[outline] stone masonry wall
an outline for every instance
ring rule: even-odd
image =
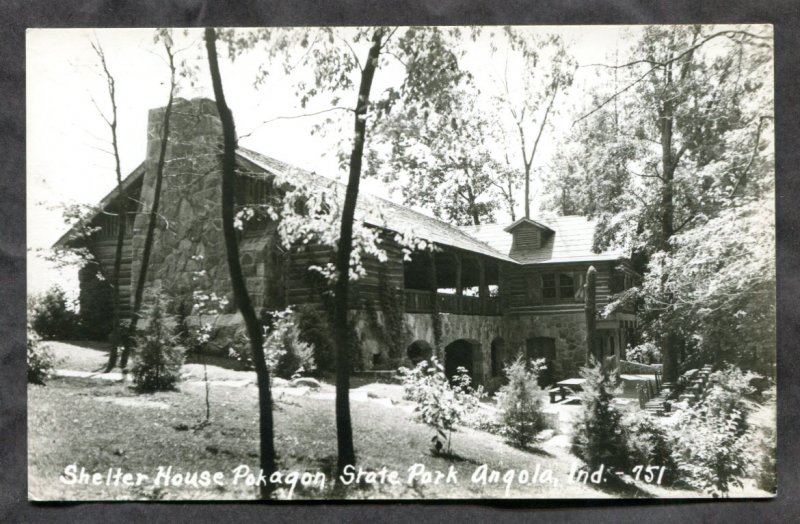
[[[450,343],[462,339],[473,343],[473,374],[476,381],[484,384],[491,374],[491,349],[493,341],[502,340],[504,346],[505,360],[508,361],[525,352],[527,339],[534,337],[549,337],[554,339],[556,355],[555,374],[558,378],[574,377],[585,363],[584,339],[585,327],[582,313],[551,315],[530,315],[480,316],[441,313],[442,338],[437,357],[443,362],[445,357],[444,350]],[[406,347],[415,341],[424,341],[434,348],[433,319],[430,313],[406,313],[405,320],[409,330],[405,342]],[[382,352],[386,349],[373,332],[366,315],[358,314],[356,323],[364,350],[362,357],[364,370],[372,368],[372,356]],[[403,354],[403,365],[409,366],[411,362]],[[378,311],[378,319],[382,322],[382,314]]]
[[[191,297],[191,292],[198,286],[192,279],[194,271],[205,270],[213,291],[231,298],[231,291],[227,269],[221,215],[221,179],[218,156],[222,132],[214,101],[203,99],[185,100],[176,98],[172,111],[168,146],[163,178],[159,214],[148,273],[146,289],[158,288],[167,295]],[[149,112],[147,152],[145,164],[145,173],[141,195],[142,205],[134,223],[133,256],[132,270],[134,283],[138,278],[150,207],[153,200],[156,170],[161,144],[164,108],[157,108]]]

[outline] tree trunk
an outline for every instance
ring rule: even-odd
[[[160,151],[155,176],[154,194],[150,209],[149,218],[143,249],[140,270],[136,285],[131,321],[120,364],[122,368],[126,367],[132,347],[132,340],[135,335],[145,287],[157,220],[169,133],[170,119],[173,102],[175,86],[175,72],[174,59],[170,46],[165,44],[169,60],[171,74],[170,81],[170,92],[167,105],[164,112]]]
[[[670,250],[670,240],[674,233],[674,204],[673,195],[674,173],[677,166],[673,157],[673,141],[674,105],[671,100],[665,100],[659,115],[661,122],[660,129],[662,175],[660,226],[660,249],[667,254]],[[662,365],[663,382],[676,384],[678,372],[677,356],[674,345],[674,336],[667,330],[661,336]],[[665,72],[667,85],[672,84],[672,67],[670,63]],[[666,296],[667,309],[671,308],[672,296]]]
[[[587,269],[586,280],[585,307],[584,305],[586,328],[586,337],[585,341],[586,347],[586,363],[587,367],[593,366],[596,362],[600,362],[600,357],[596,352],[595,344],[596,332],[596,270],[592,265]]]
[[[275,460],[272,405],[269,371],[265,359],[262,328],[251,302],[241,268],[237,236],[234,226],[234,202],[236,155],[236,136],[234,120],[225,100],[216,51],[216,34],[213,28],[205,28],[205,36],[209,65],[216,102],[223,129],[224,147],[222,166],[222,221],[227,259],[235,303],[245,322],[256,372],[259,396],[260,458],[260,466],[266,478],[266,483],[260,485],[260,495],[262,499],[268,499],[275,487],[270,478],[276,467]]]
[[[362,71],[355,113],[355,132],[350,162],[349,177],[342,214],[340,233],[337,249],[335,294],[334,299],[334,324],[337,358],[336,391],[336,416],[338,452],[337,475],[341,475],[345,467],[356,463],[349,400],[349,378],[351,367],[351,360],[349,349],[349,336],[348,303],[350,257],[352,249],[353,223],[359,187],[366,130],[366,116],[372,83],[380,52],[383,30],[378,28],[374,34],[366,62]]]
[[[112,345],[105,371],[109,372],[117,366],[118,348],[124,337],[121,328],[120,295],[120,278],[122,257],[127,218],[128,200],[123,191],[120,156],[118,147],[117,128],[117,111],[115,81],[108,68],[103,51],[99,44],[91,44],[101,62],[106,78],[112,113],[110,120],[101,114],[111,130],[113,154],[115,161],[115,172],[117,183],[117,198],[119,202],[118,219],[118,230],[111,284],[113,297],[112,310],[112,330],[110,338]]]
[[[120,281],[121,263],[126,225],[127,206],[122,203],[118,216],[118,231],[115,252],[115,256],[112,277],[113,302],[112,307],[112,317],[111,348],[108,361],[105,370],[106,374],[116,367],[118,359],[118,347],[120,343],[124,343],[124,338],[121,327],[120,298]],[[122,189],[121,184],[118,184],[118,193],[122,195]]]

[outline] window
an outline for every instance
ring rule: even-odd
[[[555,274],[542,274],[542,294],[543,298],[557,298],[557,294]]]
[[[546,302],[551,303],[558,301],[573,301],[575,296],[575,283],[572,273],[546,273],[541,275],[542,289],[542,297]]]
[[[562,299],[571,299],[575,296],[573,277],[570,275],[565,274],[561,273],[563,274],[559,274],[559,294]]]

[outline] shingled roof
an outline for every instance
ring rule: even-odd
[[[555,216],[538,221],[554,232],[547,235],[541,248],[521,253],[515,254],[514,258],[516,262],[524,264],[539,263],[565,263],[569,262],[615,260],[626,257],[621,250],[611,250],[598,253],[593,251],[594,234],[596,226],[595,222],[582,216]],[[492,247],[496,251],[508,255],[511,251],[513,237],[511,233],[507,231],[507,226],[500,224],[489,224],[476,226],[461,226],[461,230]]]
[[[415,236],[442,245],[488,256],[502,261],[526,264],[613,260],[624,258],[625,254],[620,251],[606,251],[598,254],[592,251],[595,223],[581,216],[550,217],[539,222],[551,231],[541,248],[523,253],[518,253],[512,258],[510,254],[513,237],[507,225],[497,224],[458,227],[363,191],[358,198],[357,213],[370,225],[397,232],[413,232]],[[292,183],[298,183],[305,186],[331,189],[343,199],[346,186],[336,180],[298,168],[248,149],[240,147],[236,150],[238,156],[269,174],[283,176]],[[143,163],[127,176],[123,183],[124,188],[132,187],[144,174]],[[118,195],[115,187],[101,202],[100,209],[114,200]],[[74,227],[59,239],[55,245],[65,245],[72,237]]]
[[[481,254],[509,262],[514,262],[507,254],[498,251],[480,239],[457,227],[371,194],[362,192],[358,195],[357,212],[370,225],[397,232],[413,232],[415,236],[443,245]],[[273,174],[283,175],[293,181],[309,186],[332,188],[343,198],[346,186],[335,180],[297,168],[250,150],[240,147],[237,151],[240,156]]]

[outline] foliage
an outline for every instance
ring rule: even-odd
[[[40,297],[34,299],[31,311],[31,326],[43,340],[62,340],[78,338],[79,330],[79,318],[74,309],[74,305],[69,303],[64,290],[59,285],[54,285]]]
[[[436,217],[460,225],[476,225],[493,221],[495,210],[498,206],[497,186],[502,184],[502,177],[507,171],[497,159],[497,147],[493,147],[490,135],[499,133],[494,114],[479,110],[478,93],[471,85],[462,85],[454,89],[452,100],[441,113],[434,112],[426,100],[415,101],[394,110],[376,123],[374,145],[368,166],[372,168],[368,175],[380,177],[386,183],[400,186],[405,204],[430,209]]]
[[[774,257],[775,235],[773,218],[764,209],[771,209],[771,199],[765,199],[722,211],[714,218],[698,220],[698,226],[673,237],[674,252],[655,255],[650,270],[642,285],[645,307],[663,312],[657,322],[650,322],[649,329],[662,329],[667,325],[679,327],[686,335],[699,362],[729,363],[770,374],[775,361],[775,262]],[[675,297],[672,305],[665,309],[659,298],[666,292]]]
[[[301,341],[307,344],[313,348],[313,353],[316,364],[322,370],[332,370],[335,366],[335,353],[333,344],[332,331],[325,314],[318,308],[308,305],[302,305],[297,310],[299,337]]]
[[[774,228],[773,224],[774,160],[771,132],[773,110],[770,30],[705,26],[643,27],[629,50],[619,50],[608,67],[598,67],[594,97],[573,123],[573,129],[551,166],[548,206],[562,213],[586,214],[598,220],[597,249],[624,246],[632,251],[635,268],[645,276],[637,295],[644,307],[638,308],[644,339],[658,344],[671,371],[678,351],[694,360],[686,365],[725,361],[766,371],[774,360]]]
[[[582,391],[579,395],[581,402],[581,408],[574,421],[571,451],[585,462],[590,469],[597,469],[602,464],[607,468],[623,469],[628,465],[628,451],[625,431],[622,421],[622,415],[612,404],[613,397],[618,391],[618,387],[613,381],[613,376],[604,375],[599,366],[582,368],[581,375],[585,380]]]
[[[650,341],[647,341],[632,348],[626,349],[626,360],[633,362],[650,365],[661,361],[661,353],[656,344]]]
[[[184,348],[176,343],[176,337],[170,333],[164,322],[163,312],[160,297],[156,296],[146,312],[147,326],[137,334],[137,351],[134,356],[132,371],[134,387],[138,392],[148,392],[174,390],[180,378],[180,371],[184,358]]]
[[[315,352],[314,347],[310,344],[301,340],[298,315],[291,307],[282,311],[268,312],[264,328],[264,350],[267,366],[273,375],[283,378],[288,379],[298,374],[313,372],[316,368],[314,356]],[[230,354],[241,361],[249,369],[253,369],[253,364],[248,344],[239,344],[230,348]]]
[[[101,275],[99,263],[89,262],[84,265],[80,271],[79,311],[81,335],[91,340],[106,340],[113,327],[112,310],[113,293],[109,282]]]
[[[379,320],[375,306],[371,300],[364,300],[364,309],[367,315],[371,328],[377,335],[382,345],[387,348],[390,367],[396,367],[396,363],[403,359],[406,343],[409,337],[409,327],[406,322],[405,311],[405,294],[403,289],[391,287],[383,270],[379,269],[379,289],[378,287],[380,309],[383,315],[383,323]]]
[[[532,361],[529,366],[523,357],[519,356],[515,361],[504,369],[509,383],[500,388],[497,401],[500,412],[500,419],[503,424],[503,434],[514,443],[521,447],[527,447],[546,426],[543,410],[545,394],[538,384],[538,376],[540,372],[546,365],[544,359]]]
[[[740,478],[744,476],[752,459],[750,455],[751,435],[748,430],[747,417],[750,410],[744,396],[754,392],[750,382],[759,375],[730,367],[710,374],[710,381],[700,401],[683,412],[675,429],[676,440],[674,453],[679,468],[690,485],[715,497],[722,497],[727,495],[731,486],[742,486]]]
[[[27,323],[27,338],[26,342],[27,354],[27,383],[43,385],[45,379],[53,369],[55,363],[55,359],[49,347],[41,342],[41,338],[33,328],[29,320]]]
[[[627,438],[629,463],[635,465],[662,467],[664,472],[661,483],[668,485],[677,480],[678,468],[672,453],[674,442],[674,432],[644,411],[636,411],[629,414],[622,419],[622,424],[625,429]]]
[[[443,367],[434,356],[430,361],[422,361],[414,369],[400,368],[399,373],[403,376],[404,398],[417,404],[415,409],[421,421],[435,428],[438,434],[433,439],[433,451],[440,454],[446,445],[446,454],[451,452],[451,433],[455,426],[463,421],[467,414],[476,410],[480,399],[483,395],[483,389],[479,386],[477,390],[471,387],[471,380],[466,369],[458,368],[456,375],[450,379],[446,377]]]
[[[777,444],[774,430],[769,428],[764,429],[765,434],[759,443],[759,457],[757,467],[756,483],[759,488],[770,493],[777,493],[777,466],[776,462],[777,448]]]

